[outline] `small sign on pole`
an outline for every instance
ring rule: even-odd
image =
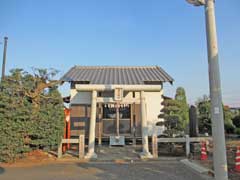
[[[123,89],[121,88],[116,88],[114,92],[114,100],[117,101],[121,101],[123,98]]]

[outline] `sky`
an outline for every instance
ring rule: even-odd
[[[209,94],[208,68],[204,8],[200,7],[195,7],[182,0],[165,1],[161,0],[20,0],[0,0],[0,57],[3,50],[3,36],[9,36],[6,67],[7,73],[14,68],[22,68],[30,72],[32,67],[47,68],[54,68],[60,71],[57,78],[61,77],[65,73],[74,65],[111,65],[134,66],[159,65],[175,79],[174,85],[164,84],[165,95],[173,97],[177,87],[181,86],[185,88],[189,104],[194,104],[198,98]],[[216,0],[216,11],[219,51],[219,56],[223,99],[224,103],[231,106],[240,106],[240,82],[239,78],[240,66],[240,0]],[[69,95],[69,84],[60,87],[63,95]]]

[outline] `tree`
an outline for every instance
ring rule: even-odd
[[[224,118],[225,132],[229,134],[233,134],[235,132],[235,128],[236,128],[233,123],[232,121],[233,117],[233,113],[231,112],[229,107],[227,106],[223,106]]]
[[[61,96],[57,89],[57,85],[59,82],[51,79],[56,75],[57,70],[38,69],[34,69],[34,73],[32,74],[26,72],[21,69],[15,69],[10,71],[10,75],[5,77],[3,81],[0,84],[0,145],[0,161],[12,161],[24,153],[33,149],[46,148],[50,148],[57,144],[62,136],[63,132],[64,122],[63,104]]]
[[[233,118],[232,120],[234,125],[238,128],[240,128],[240,115],[238,115],[234,117]]]
[[[30,120],[29,115],[31,112],[31,105],[26,97],[22,96],[22,92],[17,91],[18,83],[13,81],[9,81],[4,78],[5,80],[1,82],[0,87],[0,138],[0,161],[13,161],[20,153],[26,152],[30,150],[29,146],[25,146],[25,137],[27,136],[29,124],[28,124]]]
[[[233,110],[233,116],[232,121],[233,125],[237,128],[235,128],[235,133],[239,135],[240,135],[240,110],[235,110],[234,112]]]
[[[164,107],[163,110],[163,114],[159,115],[161,116],[159,117],[164,119],[163,125],[167,128],[166,129],[164,132],[166,134],[170,137],[175,136],[173,135],[179,134],[183,131],[182,126],[180,122],[181,117],[180,116],[180,111],[181,105],[177,100],[171,99],[165,99],[163,103]]]
[[[189,122],[189,110],[186,98],[186,96],[184,88],[180,87],[178,87],[176,91],[175,98],[176,99],[166,98],[165,98],[163,103],[164,107],[162,111],[164,112],[159,116],[164,119],[164,122],[162,123],[166,128],[167,129],[163,132],[165,133],[169,136],[178,135],[182,135],[186,129]]]
[[[202,98],[198,99],[198,101],[196,103],[198,115],[199,128],[199,132],[203,134],[206,133],[210,133],[210,135],[212,131],[211,128],[211,119],[210,98],[208,96],[204,95]]]
[[[202,99],[201,97],[197,102],[198,117],[199,125],[199,129],[200,133],[207,133],[211,134],[212,133],[211,124],[211,108],[210,99],[208,96],[204,95]],[[225,129],[226,133],[234,133],[235,129],[235,127],[233,123],[232,122],[233,115],[229,108],[229,107],[223,105],[224,121]]]
[[[188,126],[189,122],[189,108],[187,102],[186,94],[184,88],[182,87],[178,87],[176,91],[175,100],[179,102],[181,106],[180,107],[180,113],[179,111],[180,119],[180,123],[182,127],[182,129],[186,130]]]

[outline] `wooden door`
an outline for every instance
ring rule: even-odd
[[[71,136],[79,136],[81,134],[88,135],[89,128],[90,114],[90,105],[71,105],[70,119],[71,121]]]

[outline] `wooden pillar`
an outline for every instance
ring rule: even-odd
[[[185,136],[186,140],[186,157],[189,157],[190,153],[190,140],[189,135],[187,135]]]
[[[65,123],[64,126],[64,139],[70,139],[70,109],[66,108],[64,108],[65,119],[64,122]],[[70,149],[70,143],[66,143],[68,144],[63,144],[63,152],[64,152],[68,149]]]
[[[99,119],[98,128],[98,145],[101,146],[102,144],[102,104],[99,104],[98,111],[99,109],[98,116],[98,121]]]
[[[79,138],[79,159],[83,159],[84,158],[85,150],[85,136],[84,135],[80,135]]]
[[[67,139],[67,123],[66,118],[65,116],[64,125],[64,133],[63,138],[66,139]],[[67,144],[63,144],[62,147],[62,152],[65,153],[67,149]],[[65,111],[65,110],[64,109],[64,111]]]
[[[97,104],[97,91],[95,90],[93,90],[92,93],[91,111],[90,123],[89,128],[89,137],[88,148],[88,152],[86,156],[85,157],[86,159],[97,158],[97,154],[95,152],[95,136],[96,120],[96,112],[97,106],[96,108]]]
[[[119,120],[120,116],[119,118],[119,109],[120,105],[118,102],[116,105],[116,135],[119,136],[119,122],[120,124]]]
[[[131,129],[132,143],[133,146],[136,146],[136,122],[135,107],[135,103],[133,103],[130,105],[131,115],[131,120],[130,118],[131,124]]]
[[[61,158],[62,156],[62,139],[58,147],[58,158]]]
[[[70,135],[71,129],[71,123],[69,122],[71,122],[69,118],[69,121],[67,123],[67,139],[70,139],[71,137],[71,133]],[[67,144],[67,148],[69,151],[70,147],[70,143]]]
[[[98,145],[101,146],[102,144],[102,139],[103,127],[103,123],[102,118],[99,123],[99,134]]]
[[[158,158],[158,144],[157,135],[152,135],[152,150],[153,158]]]

